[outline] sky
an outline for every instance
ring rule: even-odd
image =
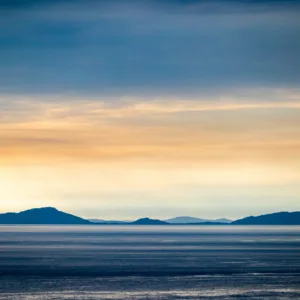
[[[29,208],[51,206],[87,218],[117,219],[132,220],[140,217],[165,218],[186,215],[207,218],[227,217],[232,219],[271,212],[300,210],[300,1],[234,0],[213,1],[203,0],[131,0],[73,0],[0,0],[0,212],[19,211]]]

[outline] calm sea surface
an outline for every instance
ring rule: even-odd
[[[300,226],[249,226],[245,227],[233,226],[103,226],[0,226],[0,299],[10,300],[99,299],[300,299]]]

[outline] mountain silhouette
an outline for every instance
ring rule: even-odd
[[[228,224],[232,222],[232,220],[225,218],[218,218],[220,219],[210,220],[212,222],[224,223]]]
[[[99,219],[87,220],[58,210],[52,207],[45,207],[41,208],[36,208],[23,211],[19,213],[6,213],[0,214],[0,224],[19,224],[56,225],[69,225],[73,224],[82,225],[86,224],[97,225],[105,224],[120,225],[177,225],[300,225],[300,211],[296,212],[280,212],[257,216],[251,216],[231,222],[227,219],[209,220],[191,217],[178,217],[163,221],[162,220],[147,218],[141,218],[135,221],[107,221]]]
[[[277,212],[279,213],[275,213],[257,216],[252,216],[237,220],[231,223],[231,224],[236,225],[300,225],[300,212]]]
[[[51,207],[46,207],[42,208],[36,208],[20,212],[21,213],[8,213],[0,214],[0,224],[49,224],[47,225],[54,224],[90,224],[89,221],[73,215],[60,211],[55,208]]]
[[[114,225],[121,224],[127,224],[132,222],[133,221],[128,221],[112,220],[96,219],[90,219],[88,220],[92,223],[99,224],[110,224]]]
[[[167,222],[155,219],[146,218],[143,218],[139,219],[133,222],[132,222],[128,224],[137,225],[166,225],[170,224],[168,223]]]
[[[217,223],[230,223],[231,221],[231,220],[223,218],[221,219],[213,220],[200,218],[187,216],[178,216],[180,217],[176,217],[165,220],[164,221],[168,223],[175,224],[187,224],[206,223],[210,223],[208,222]]]

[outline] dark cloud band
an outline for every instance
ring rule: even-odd
[[[300,16],[299,1],[218,1],[208,10],[197,8],[208,1],[71,1],[25,1],[0,1],[0,13],[2,17],[0,23],[0,93],[53,93],[68,92],[91,93],[182,93],[229,88],[254,87],[296,87],[300,80]],[[255,9],[262,4],[265,9]]]

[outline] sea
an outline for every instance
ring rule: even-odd
[[[2,225],[0,229],[0,300],[48,300],[69,299],[80,300],[109,299],[169,299],[300,299],[300,226],[207,226],[203,225],[191,226],[145,226],[123,225],[57,226],[10,226]]]

